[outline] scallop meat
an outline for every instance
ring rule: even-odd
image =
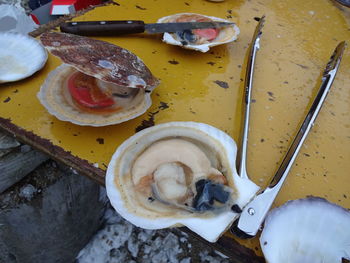
[[[224,44],[235,41],[239,35],[240,31],[237,25],[233,24],[227,27],[219,28],[197,29],[191,30],[187,30],[179,32],[173,33],[164,33],[163,37],[163,41],[166,43],[183,47],[183,48],[190,49],[203,52],[207,52],[211,47]],[[157,22],[160,23],[188,22],[232,22],[224,19],[200,14],[192,13],[180,13],[160,18]]]
[[[86,37],[62,33],[44,33],[40,39],[44,46],[54,55],[60,58],[64,63],[49,74],[41,88],[37,96],[48,112],[63,121],[68,121],[78,125],[87,126],[105,126],[124,122],[143,114],[151,105],[151,93],[159,82],[139,57],[125,49],[107,42],[93,39]]]
[[[170,122],[151,127],[138,132],[120,145],[114,154],[108,166],[106,178],[106,185],[107,193],[112,205],[120,215],[135,225],[147,229],[158,229],[181,226],[186,226],[210,242],[215,242],[228,228],[237,217],[237,211],[246,205],[259,189],[252,181],[238,177],[235,166],[237,146],[230,136],[215,127],[203,123],[189,122]]]

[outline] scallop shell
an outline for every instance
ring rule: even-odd
[[[226,27],[220,29],[219,35],[213,40],[207,43],[200,44],[196,45],[192,44],[188,44],[184,45],[180,39],[176,35],[172,33],[164,33],[163,37],[163,41],[168,44],[180,46],[184,48],[203,52],[207,52],[211,47],[235,41],[239,35],[240,31],[237,25],[233,24],[234,25]],[[231,22],[231,21],[216,17],[203,15],[194,13],[180,13],[160,18],[157,22],[162,23],[176,22],[176,20],[183,16],[193,16],[205,18],[212,20],[210,21],[227,22]]]
[[[140,90],[130,103],[124,110],[110,113],[98,114],[91,112],[86,112],[81,110],[73,103],[71,99],[67,99],[68,96],[64,96],[62,81],[69,75],[76,70],[72,67],[66,64],[62,64],[48,75],[37,96],[43,106],[47,109],[49,113],[53,115],[60,120],[70,122],[82,126],[93,126],[97,127],[121,123],[143,114],[152,104],[151,97],[151,93]]]
[[[46,33],[41,36],[41,41],[52,54],[59,57],[65,64],[61,65],[48,75],[37,96],[48,112],[63,121],[68,121],[81,126],[103,126],[117,124],[134,118],[143,114],[151,105],[151,92],[159,83],[146,66],[141,59],[129,51],[118,46],[102,41],[92,39],[85,37],[61,33]],[[123,107],[121,110],[115,111],[98,112],[93,110],[86,110],[78,106],[74,101],[65,87],[65,82],[71,74],[78,71],[102,81],[104,83],[110,83],[119,87],[134,88],[138,90],[137,95],[129,99],[120,99],[119,101]]]
[[[56,33],[52,32],[43,34],[40,39],[44,46],[54,55],[59,57],[63,62],[72,66],[83,73],[94,77],[103,81],[113,83],[122,86],[134,88],[143,88],[150,91],[158,85],[159,81],[155,78],[147,67],[139,57],[127,50],[123,48],[104,41],[96,40],[91,38],[63,33]]]
[[[350,213],[349,211],[322,198],[312,197],[290,201],[278,208],[271,211],[266,219],[264,228],[260,238],[260,244],[267,262],[274,263],[341,263],[343,258],[350,260]]]
[[[186,140],[199,142],[207,147],[220,161],[230,186],[234,192],[234,202],[240,207],[244,207],[259,189],[252,181],[238,177],[235,166],[236,156],[236,143],[227,134],[216,128],[207,124],[192,122],[171,122],[154,126],[141,131],[131,137],[118,147],[111,160],[108,166],[106,178],[106,185],[107,193],[112,205],[120,215],[135,225],[147,229],[158,229],[181,226],[186,226],[190,229],[210,242],[215,242],[237,217],[239,215],[231,210],[226,210],[216,214],[205,214],[191,213],[187,211],[173,210],[157,201],[151,200],[152,202],[156,202],[156,208],[150,204],[152,209],[144,205],[135,190],[131,176],[131,167],[138,155],[155,143],[170,138],[182,138]],[[160,154],[158,158],[162,158]]]
[[[36,72],[40,70],[45,64],[47,59],[47,53],[40,43],[33,38],[25,35],[13,33],[0,33],[0,62],[0,83],[9,82],[20,80],[28,77],[32,75]]]

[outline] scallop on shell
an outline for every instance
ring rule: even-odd
[[[273,210],[268,214],[260,239],[260,244],[267,262],[272,263],[342,263],[342,258],[350,260],[350,211],[332,203],[322,198],[313,197],[289,201],[280,207]]]
[[[134,118],[144,113],[151,105],[150,93],[159,83],[141,59],[129,51],[118,46],[102,41],[80,36],[62,33],[44,33],[40,39],[44,46],[54,55],[59,57],[64,63],[48,75],[38,94],[39,100],[51,114],[61,120],[84,126],[102,126],[120,123]]]
[[[163,37],[163,41],[169,44],[180,46],[184,48],[189,49],[195,50],[203,52],[207,52],[211,47],[231,42],[237,39],[240,31],[237,25],[233,24],[229,26],[218,29],[207,29],[187,30],[182,32],[172,33],[164,33]],[[157,22],[159,23],[182,22],[208,22],[212,21],[223,22],[232,22],[227,20],[220,18],[209,16],[193,13],[180,13],[160,18]]]
[[[47,53],[43,46],[37,41],[33,38],[25,35],[14,33],[0,33],[0,83],[9,82],[15,81],[23,79],[32,75],[39,70],[45,65],[47,58]]]
[[[106,178],[106,187],[108,196],[112,205],[120,215],[135,225],[147,229],[158,229],[181,226],[186,226],[210,242],[215,242],[237,217],[237,207],[242,208],[258,192],[258,187],[251,181],[238,176],[235,168],[236,154],[236,144],[229,135],[214,127],[206,124],[193,122],[170,122],[151,127],[138,132],[120,145],[114,154],[108,166]]]

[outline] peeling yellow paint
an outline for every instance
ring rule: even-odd
[[[161,81],[161,85],[152,94],[153,106],[142,116],[122,124],[105,127],[83,127],[60,121],[48,114],[46,110],[39,102],[36,95],[47,74],[62,63],[50,54],[47,65],[39,72],[26,80],[0,85],[0,117],[10,118],[14,124],[33,132],[72,153],[104,169],[117,146],[134,133],[136,128],[149,118],[148,113],[160,111],[153,115],[155,123],[174,121],[194,121],[207,123],[225,131],[238,142],[242,116],[241,112],[246,51],[257,23],[253,17],[267,16],[261,40],[261,49],[258,53],[254,81],[251,121],[248,156],[248,173],[255,182],[264,187],[277,169],[307,111],[320,83],[320,75],[336,45],[343,40],[350,40],[349,21],[349,11],[338,7],[330,0],[309,1],[297,0],[262,0],[258,1],[228,0],[219,4],[201,0],[172,1],[171,5],[166,1],[142,1],[118,1],[118,5],[97,8],[74,20],[118,20],[139,19],[151,23],[163,16],[183,12],[193,12],[225,18],[236,22],[241,31],[238,41],[213,48],[207,53],[195,52],[164,44],[159,35],[136,35],[98,38],[121,46],[137,54]],[[321,196],[346,208],[350,208],[350,115],[350,77],[350,50],[347,49],[334,84],[310,134],[305,142],[285,184],[275,203],[279,206],[290,199],[302,198],[308,195]],[[239,242],[254,250],[259,247],[257,238]],[[169,108],[159,109],[162,101],[168,104]],[[217,84],[227,82],[227,88]]]

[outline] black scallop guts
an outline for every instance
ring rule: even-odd
[[[183,30],[185,31],[177,32],[176,33],[179,38],[181,43],[184,45],[192,44],[196,42],[197,40],[196,36],[193,34],[191,30]]]
[[[209,211],[218,209],[223,207],[221,206],[227,206],[224,204],[228,204],[230,199],[230,193],[224,185],[215,183],[212,180],[202,179],[195,183],[197,193],[193,201],[193,207],[196,211],[201,212]]]

